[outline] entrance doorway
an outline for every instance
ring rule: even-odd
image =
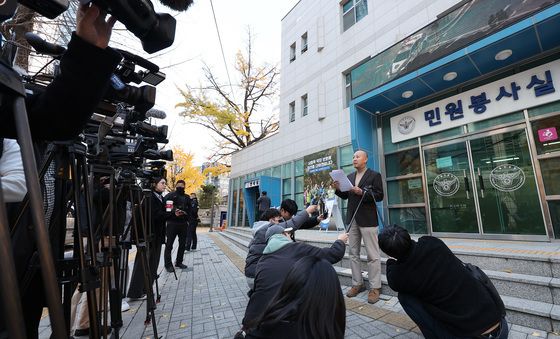
[[[429,219],[433,233],[449,233],[507,235],[512,238],[516,235],[546,235],[546,231],[525,125],[520,125],[423,147],[424,169],[429,205]]]

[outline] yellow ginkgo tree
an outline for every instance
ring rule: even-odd
[[[173,149],[173,154],[174,160],[170,162],[167,162],[166,169],[167,167],[167,181],[168,189],[172,191],[175,189],[175,183],[179,180],[185,180],[185,193],[193,193],[199,190],[204,182],[205,177],[201,171],[200,167],[194,166],[193,163],[194,154],[184,151],[180,146],[175,146]]]
[[[258,65],[254,62],[251,34],[249,31],[246,50],[244,52],[238,51],[236,55],[235,66],[236,74],[239,80],[237,84],[222,84],[207,64],[203,68],[204,73],[207,83],[199,88],[188,87],[179,90],[184,100],[175,106],[182,109],[181,114],[188,122],[200,125],[212,132],[216,145],[214,153],[211,157],[213,161],[228,164],[229,156],[234,152],[244,148],[278,131],[278,115],[271,112],[263,112],[267,102],[272,106],[277,94],[277,86],[278,70],[276,66],[266,64]]]

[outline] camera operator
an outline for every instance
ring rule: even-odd
[[[106,14],[95,5],[81,5],[77,13],[77,22],[76,29],[60,62],[60,73],[46,89],[44,93],[28,96],[25,101],[33,140],[65,140],[73,138],[82,130],[105,93],[111,75],[122,58],[118,52],[108,47],[113,25],[116,20],[113,16],[105,21]],[[11,108],[7,107],[8,102],[3,102],[0,117],[0,136],[15,138],[15,124]]]
[[[95,5],[82,5],[77,13],[77,25],[67,49],[60,62],[60,73],[43,93],[32,95],[26,98],[27,111],[33,139],[38,140],[64,140],[73,138],[81,131],[104,94],[111,75],[121,59],[120,54],[108,46],[115,19],[111,17],[106,20],[106,15]],[[40,271],[36,271],[33,276],[26,276],[27,288],[22,293],[22,302],[27,338],[37,338],[39,324],[45,299]],[[28,224],[18,228],[13,239],[14,255],[18,278],[22,279],[29,267],[31,258],[35,249],[33,233],[27,228]],[[14,118],[7,100],[3,100],[0,109],[0,137],[16,137]],[[52,206],[56,205],[52,186],[46,184],[43,188],[45,196],[50,202],[46,212],[47,225],[52,214]],[[55,170],[52,165],[44,181],[53,183]],[[4,326],[1,326],[0,337],[2,337]],[[37,157],[41,157],[42,152],[37,152]]]
[[[168,272],[172,272],[174,271],[171,259],[171,253],[176,236],[179,238],[179,247],[177,253],[175,264],[175,267],[183,269],[187,269],[187,265],[182,264],[183,260],[185,249],[188,226],[189,225],[188,221],[191,215],[192,203],[188,194],[185,194],[185,180],[178,180],[176,183],[176,191],[165,196],[166,204],[166,210],[170,215],[170,216],[167,222],[166,237],[167,237],[166,246],[164,255],[165,267]]]
[[[150,198],[151,210],[151,216],[152,234],[148,236],[150,243],[149,262],[151,272],[153,279],[157,279],[157,271],[160,260],[162,245],[165,241],[165,223],[168,216],[165,212],[165,204],[162,195],[166,188],[166,179],[159,177],[153,179],[152,188],[152,193]],[[143,277],[143,269],[138,255],[135,261],[130,285],[127,296],[130,300],[140,299],[146,294]]]

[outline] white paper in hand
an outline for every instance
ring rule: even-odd
[[[346,192],[350,190],[353,186],[342,169],[337,169],[329,173],[333,181],[338,181],[339,183],[339,190],[342,192]]]

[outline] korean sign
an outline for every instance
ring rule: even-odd
[[[470,123],[487,119],[555,101],[560,99],[560,88],[556,91],[555,84],[560,85],[560,60],[549,63],[448,98],[402,114],[391,118],[391,130],[392,142],[398,142],[438,132]]]

